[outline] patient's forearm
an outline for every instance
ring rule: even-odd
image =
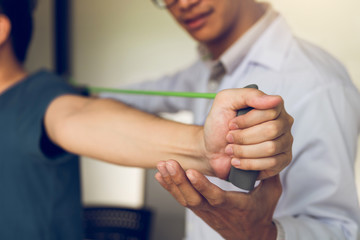
[[[151,115],[136,110],[113,100],[105,99],[90,99],[71,95],[59,97],[50,105],[45,121],[50,138],[56,143],[65,149],[70,152],[121,165],[141,167],[155,167],[156,163],[161,160],[174,159],[178,160],[184,168],[192,168],[203,170],[206,166],[204,159],[204,149],[203,130],[201,126],[187,125],[170,121]]]

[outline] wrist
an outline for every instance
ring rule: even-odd
[[[192,125],[187,125],[186,131],[182,130],[180,131],[179,136],[182,136],[184,138],[179,142],[183,144],[177,144],[174,147],[178,150],[175,150],[176,153],[173,158],[179,162],[184,170],[190,169],[194,169],[204,174],[209,174],[211,168],[207,157],[207,153],[204,134],[204,130],[202,126]],[[178,141],[179,137],[175,136]]]
[[[271,222],[267,224],[256,224],[256,226],[254,226],[244,231],[247,232],[246,237],[247,235],[248,239],[255,240],[277,240],[277,228],[274,222]]]
[[[262,234],[261,238],[258,239],[261,240],[277,240],[277,228],[274,222],[271,222],[270,224],[265,227],[264,228],[263,234]]]
[[[205,136],[204,128],[202,127],[198,127],[197,133],[195,139],[196,139],[197,147],[199,153],[198,156],[199,156],[197,160],[200,167],[198,170],[207,175],[212,174],[211,167],[209,163],[209,161],[210,157],[206,147]]]

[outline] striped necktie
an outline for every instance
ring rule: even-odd
[[[208,91],[211,92],[215,92],[218,88],[220,84],[222,79],[224,76],[226,72],[224,65],[219,61],[211,68],[211,71],[208,83]]]

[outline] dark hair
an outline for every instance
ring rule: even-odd
[[[15,56],[19,62],[24,63],[27,53],[28,48],[31,40],[33,29],[33,23],[32,14],[38,0],[0,0],[0,14],[6,15],[9,19],[11,23],[11,31],[10,36]]]

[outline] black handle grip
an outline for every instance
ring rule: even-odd
[[[228,180],[229,181],[236,186],[242,189],[249,190],[250,192],[253,188],[254,190],[255,183],[259,173],[259,171],[247,171],[235,168],[236,167],[231,166],[231,168]],[[238,110],[237,112],[237,116],[243,115],[253,109],[253,108],[249,107],[247,108]],[[245,87],[246,88],[253,88],[258,89],[258,85],[252,84]]]

